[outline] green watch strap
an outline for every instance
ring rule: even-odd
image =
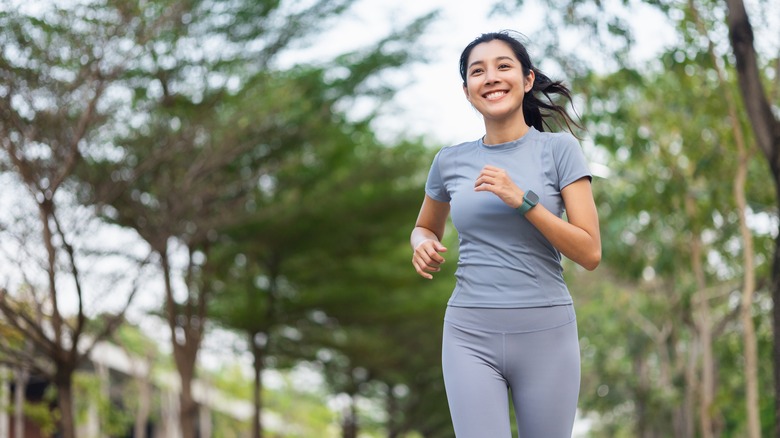
[[[535,206],[536,206],[540,198],[533,191],[529,190],[524,194],[522,203],[517,209],[523,217],[524,215]]]

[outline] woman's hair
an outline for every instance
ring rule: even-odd
[[[556,104],[553,100],[553,95],[557,94],[572,102],[571,91],[560,81],[553,81],[533,65],[525,45],[516,37],[512,35],[517,33],[506,29],[498,32],[484,33],[467,45],[460,56],[460,74],[465,87],[467,80],[467,66],[469,57],[474,47],[482,43],[486,43],[495,40],[499,40],[508,44],[522,65],[523,76],[527,77],[532,70],[536,76],[532,89],[525,94],[523,101],[523,111],[526,124],[534,127],[540,131],[544,131],[544,125],[549,129],[550,125],[545,119],[559,115],[570,131],[572,131],[570,123],[577,127],[582,128],[568,113],[564,105]],[[546,100],[540,99],[539,94],[545,95]]]

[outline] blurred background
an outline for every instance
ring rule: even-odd
[[[457,232],[447,230],[448,262],[432,282],[418,277],[411,266],[408,239],[423,197],[423,185],[433,156],[441,147],[481,137],[483,121],[464,99],[457,64],[462,48],[481,33],[508,28],[522,32],[537,66],[575,91],[574,108],[584,127],[578,134],[594,175],[593,186],[601,221],[604,261],[594,273],[563,260],[577,311],[583,372],[575,437],[780,437],[777,419],[780,355],[773,332],[780,322],[780,259],[777,255],[780,150],[780,3],[776,0],[679,1],[493,0],[476,5],[435,0],[384,2],[380,0],[8,0],[0,4],[0,437],[252,437],[432,438],[453,436],[440,370],[440,329],[457,259]]]

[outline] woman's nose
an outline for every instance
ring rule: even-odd
[[[493,69],[487,69],[485,73],[485,79],[486,83],[493,83],[498,81],[499,79],[497,73],[497,71]]]

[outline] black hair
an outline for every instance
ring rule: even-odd
[[[520,39],[519,33],[507,30],[497,32],[485,33],[479,36],[466,46],[461,55],[459,65],[464,87],[466,87],[468,58],[476,45],[496,40],[502,41],[509,45],[522,66],[523,75],[527,77],[532,70],[536,76],[532,89],[525,94],[523,101],[523,111],[526,124],[534,127],[540,131],[544,131],[544,127],[551,128],[546,118],[558,115],[572,133],[571,124],[581,129],[581,125],[570,116],[564,105],[558,104],[553,100],[553,95],[560,95],[572,103],[572,93],[561,81],[554,81],[533,65],[525,45]],[[547,99],[543,101],[537,94],[542,94]]]

